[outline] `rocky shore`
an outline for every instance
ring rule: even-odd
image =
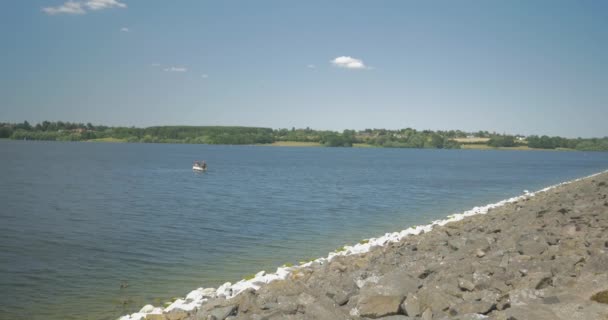
[[[225,320],[248,319],[367,319],[405,320],[410,319],[494,319],[499,320],[608,319],[608,172],[599,174],[518,197],[467,212],[427,226],[412,228],[376,239],[365,240],[356,246],[341,248],[328,256],[300,266],[283,266],[271,275],[261,272],[251,279],[232,284],[228,283],[218,288],[197,289],[165,308],[146,306],[138,313],[120,318],[124,320],[147,319],[166,320],[201,319]]]

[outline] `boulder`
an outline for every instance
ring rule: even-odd
[[[401,304],[403,300],[404,296],[369,296],[361,298],[359,302],[358,307],[359,312],[362,317],[377,318],[386,316],[399,314]]]
[[[420,309],[420,305],[419,300],[417,296],[409,292],[405,300],[401,305],[402,310],[405,311],[406,316],[415,317],[419,316],[421,312]]]
[[[527,305],[523,306],[516,306],[502,311],[508,320],[532,320],[530,319],[539,320],[553,320],[560,319],[552,310],[547,307],[540,305]]]
[[[450,309],[450,314],[456,315],[473,314],[482,314],[484,315],[488,313],[496,307],[497,305],[489,302],[481,301],[468,301],[457,305]]]
[[[463,290],[469,291],[473,291],[475,289],[475,285],[471,282],[465,279],[461,278],[459,278],[458,281],[458,287]]]

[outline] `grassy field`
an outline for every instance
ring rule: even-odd
[[[323,145],[319,143],[315,142],[307,142],[285,141],[277,141],[269,145],[273,146],[286,147],[284,146],[291,147],[322,147]],[[378,147],[369,144],[363,143],[354,143],[353,146],[355,148],[373,148]]]
[[[512,150],[535,151],[576,151],[573,149],[564,148],[548,149],[542,149],[530,148],[527,146],[505,147],[498,147],[500,148],[492,147],[487,145],[471,144],[463,144],[462,146],[461,144],[461,149],[478,150]]]
[[[473,143],[484,143],[490,140],[489,138],[480,138],[474,137],[476,138],[458,138],[452,139],[462,144]]]
[[[274,146],[279,146],[298,147],[319,147],[323,146],[319,143],[315,142],[307,142],[287,141],[277,141],[269,145]]]
[[[532,149],[526,146],[508,147],[498,147],[498,148],[486,145],[478,144],[465,144],[461,145],[462,150],[463,149],[468,149],[489,150],[532,150]]]
[[[106,142],[119,143],[123,143],[128,141],[125,139],[112,138],[110,137],[111,138],[107,138],[91,139],[86,141],[89,142]]]
[[[376,146],[364,143],[354,143],[353,146],[355,148],[379,148],[379,146]]]

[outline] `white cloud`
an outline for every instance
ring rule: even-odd
[[[165,68],[164,71],[169,72],[187,72],[187,68],[183,67],[179,67],[171,66],[173,67]]]
[[[201,78],[207,79],[209,76],[207,74],[203,74],[202,73]]]
[[[162,65],[159,63],[153,63],[149,66],[155,67],[159,67]]]
[[[335,66],[343,68],[352,69],[368,69],[368,67],[364,64],[362,60],[358,59],[348,56],[341,56],[332,60],[331,63]]]
[[[84,14],[85,12],[80,2],[68,1],[63,4],[59,6],[55,7],[46,7],[42,9],[44,12],[50,15],[63,14]]]
[[[117,0],[99,0],[77,1],[70,0],[59,6],[53,7],[45,7],[41,10],[49,15],[64,14],[85,14],[89,10],[99,10],[113,8],[126,8],[127,5]]]
[[[85,4],[90,10],[98,10],[117,7],[120,8],[125,8],[128,6],[124,3],[122,3],[116,0],[89,0],[85,2]]]
[[[313,64],[309,64],[308,63],[307,68],[311,69],[315,69],[317,67]]]
[[[119,30],[122,32],[130,32],[130,29],[127,27],[123,27]]]

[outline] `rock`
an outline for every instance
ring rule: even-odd
[[[448,247],[453,250],[456,251],[457,251],[465,247],[466,243],[466,239],[465,238],[457,237],[456,238],[452,238],[449,240],[448,241]]]
[[[395,315],[399,313],[400,309],[400,305],[403,300],[403,296],[371,296],[369,297],[363,297],[359,302],[358,309],[361,316],[365,317],[374,318],[378,318],[391,315]]]
[[[597,274],[606,273],[608,269],[608,254],[604,253],[605,254],[598,254],[591,257],[585,265],[583,269],[586,272]]]
[[[224,320],[236,310],[236,306],[228,306],[224,307],[221,307],[211,310],[210,315],[216,320]]]
[[[280,310],[286,314],[293,314],[297,312],[298,308],[298,302],[292,297],[294,296],[289,297],[285,296],[280,296],[278,297],[277,298],[277,302],[275,306],[276,308]]]
[[[437,314],[440,312],[447,310],[452,306],[455,305],[461,301],[461,299],[447,294],[443,292],[445,290],[438,289],[434,289],[426,287],[422,287],[417,294],[422,309],[430,308],[433,314]]]
[[[555,313],[548,308],[541,305],[527,305],[525,306],[516,306],[503,311],[506,317],[506,319],[511,320],[553,320],[560,319]]]
[[[509,302],[511,306],[521,306],[531,304],[538,304],[542,303],[541,301],[540,292],[536,290],[530,289],[517,289],[509,292]]]
[[[359,293],[360,297],[371,296],[397,296],[404,297],[409,293],[418,291],[418,282],[419,280],[409,275],[402,270],[395,270],[378,279],[377,283],[367,282],[361,289]]]
[[[171,320],[182,320],[187,318],[189,314],[186,312],[182,310],[176,309],[164,313],[166,319]]]
[[[488,313],[496,307],[495,304],[483,301],[472,301],[470,302],[465,302],[461,303],[450,309],[450,314],[454,315],[475,314],[482,314],[484,315]]]
[[[468,291],[472,291],[475,289],[475,285],[471,282],[465,279],[461,278],[459,278],[458,281],[458,285],[460,289]]]
[[[433,318],[433,314],[431,310],[432,309],[427,308],[423,313],[421,318],[423,319],[421,320],[432,320]]]
[[[552,274],[548,272],[535,272],[528,274],[520,280],[516,287],[524,289],[528,288],[538,290],[544,289],[548,286],[552,285],[553,281],[552,278]]]
[[[485,251],[481,250],[482,249],[477,249],[476,252],[476,256],[479,258],[481,258],[485,256],[486,255]]]
[[[140,313],[149,313],[153,311],[155,307],[152,305],[148,304],[143,307],[142,308],[139,312]]]
[[[492,283],[492,278],[487,274],[483,272],[477,272],[477,271],[473,273],[473,283],[475,287],[476,290],[481,290],[486,289],[490,287]]]
[[[297,319],[308,319],[331,320],[345,320],[350,318],[340,310],[336,308],[332,300],[328,298],[321,298],[303,307],[303,310],[298,309],[298,312],[302,312],[304,316]],[[281,319],[289,319],[284,315]],[[297,317],[300,313],[292,316]]]
[[[216,289],[214,288],[206,288],[202,290],[201,293],[204,298],[212,298],[216,296]]]
[[[488,319],[489,317],[485,315],[481,314],[477,314],[471,313],[473,314],[466,314],[455,317],[454,320],[479,320]]]
[[[548,247],[547,241],[543,238],[539,236],[535,235],[524,235],[520,240],[517,245],[517,251],[521,254],[532,256],[537,256],[543,253]]]
[[[147,314],[146,315],[145,320],[165,320],[167,319],[164,314],[160,313],[149,313]]]
[[[412,317],[416,317],[420,315],[420,307],[419,300],[417,296],[409,292],[405,300],[401,305],[402,310],[404,310],[406,315]]]

